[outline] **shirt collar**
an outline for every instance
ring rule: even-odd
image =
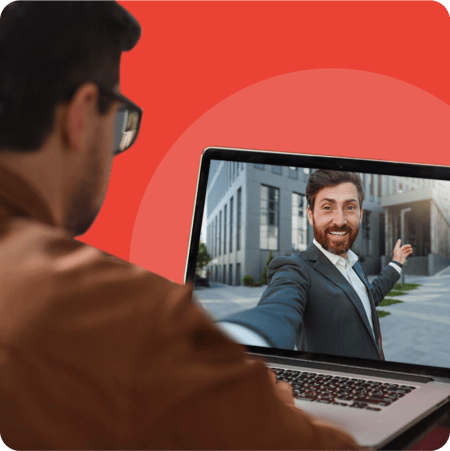
[[[358,256],[350,249],[347,254],[347,259],[332,253],[324,249],[321,244],[316,241],[316,239],[312,239],[314,244],[331,262],[335,266],[342,266],[348,269],[352,267],[358,260]]]
[[[50,210],[45,202],[19,175],[12,172],[4,167],[0,166],[0,220],[9,217],[25,217],[32,218],[38,221],[53,225],[55,225],[55,221],[51,214]]]

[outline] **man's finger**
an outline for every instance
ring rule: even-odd
[[[269,374],[272,381],[274,384],[276,381],[276,374],[271,370],[269,370]]]
[[[401,240],[402,239],[398,239],[398,241],[396,243],[395,248],[399,249],[400,248]]]
[[[279,397],[282,401],[285,404],[295,406],[295,402],[294,399],[292,386],[287,382],[284,381],[280,381],[275,384],[276,390]]]

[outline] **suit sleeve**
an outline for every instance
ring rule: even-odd
[[[375,306],[378,306],[387,294],[391,291],[395,284],[399,280],[400,274],[392,266],[388,265],[373,282],[369,285],[373,298],[375,302]]]
[[[241,325],[253,330],[263,337],[274,347],[284,349],[294,349],[303,325],[303,316],[307,301],[310,282],[308,269],[303,261],[298,256],[280,257],[271,261],[268,270],[268,278],[269,284],[256,307],[220,320]]]

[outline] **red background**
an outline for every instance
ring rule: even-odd
[[[142,39],[133,51],[123,56],[121,73],[122,92],[144,108],[144,118],[139,139],[132,149],[115,160],[105,204],[95,224],[80,240],[127,260],[130,256],[130,246],[137,213],[147,187],[162,160],[177,140],[198,118],[225,98],[249,86],[279,75],[311,69],[330,68],[353,69],[386,75],[411,84],[450,104],[449,17],[444,7],[436,2],[406,1],[352,2],[142,2],[121,2],[138,19],[144,29]],[[412,152],[407,148],[397,148],[393,157],[391,148],[368,149],[356,153],[349,151],[341,156],[349,156],[450,165],[450,152],[439,152],[432,147],[420,152]],[[418,445],[414,449],[437,449],[447,441],[448,432],[440,429]],[[180,264],[185,260],[186,248],[172,257]],[[167,236],[178,232],[176,224],[167,223]],[[192,155],[197,161],[202,149],[196,149]],[[172,274],[176,280],[182,276],[179,271]],[[168,180],[168,187],[181,188]]]
[[[435,2],[170,2],[120,2],[140,21],[144,34],[136,48],[122,58],[121,91],[145,110],[139,139],[132,149],[115,160],[108,193],[102,210],[92,229],[79,239],[129,261],[131,239],[137,213],[146,189],[161,161],[184,131],[213,106],[236,92],[256,83],[278,75],[310,69],[329,68],[354,69],[382,74],[410,83],[450,104],[449,15],[443,6]],[[406,149],[396,150],[396,161],[404,161],[450,165],[450,153],[438,152],[431,148],[424,152],[411,153]],[[392,149],[382,148],[378,150],[341,155],[390,160]],[[444,443],[449,434],[444,432],[431,444],[422,444],[422,449],[435,449]],[[180,262],[186,258],[186,249],[180,249],[180,254],[173,257]],[[167,224],[167,233],[177,233],[176,224]],[[167,188],[183,189],[171,182]],[[192,157],[198,158],[201,148]],[[172,276],[179,281],[179,273]]]

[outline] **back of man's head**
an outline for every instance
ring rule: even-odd
[[[92,81],[107,89],[112,89],[119,81],[120,52],[131,50],[140,38],[141,28],[138,23],[127,11],[114,1],[16,1],[5,7],[0,19],[0,150],[32,151],[40,148],[48,134],[52,131],[54,107],[58,104],[70,100],[77,87],[87,81]],[[99,96],[99,112],[104,113],[108,110],[111,98]]]

